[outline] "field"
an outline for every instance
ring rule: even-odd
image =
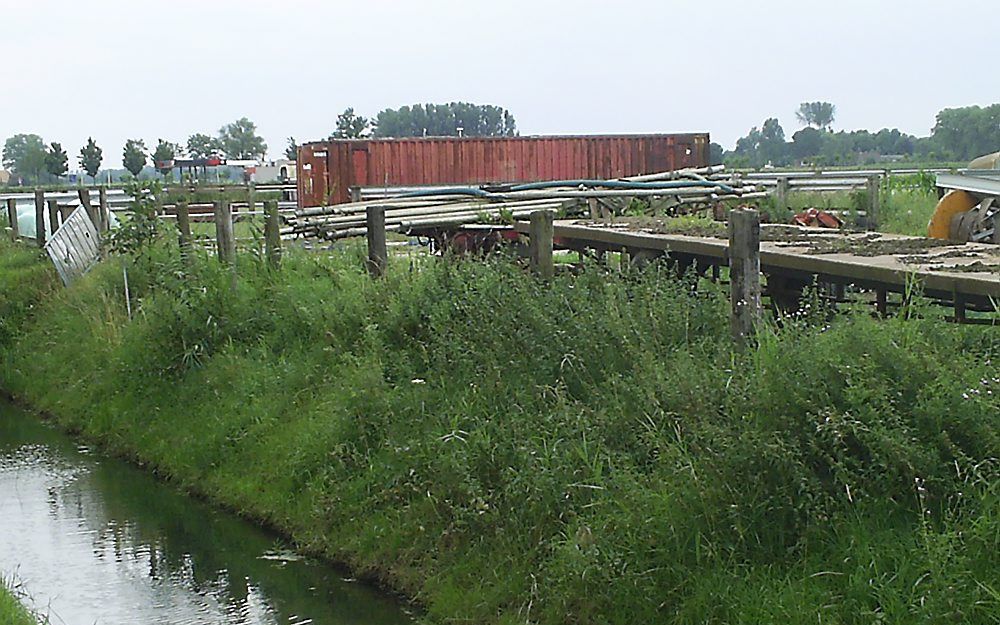
[[[73,430],[189,489],[291,535],[304,550],[325,555],[407,594],[423,606],[428,622],[666,623],[995,623],[1000,617],[1000,432],[999,337],[992,328],[947,325],[919,302],[895,318],[879,322],[861,310],[832,314],[815,302],[797,321],[763,331],[755,349],[736,354],[728,341],[728,305],[723,291],[651,269],[619,275],[598,266],[542,284],[507,257],[482,262],[435,258],[416,266],[396,257],[385,280],[369,280],[356,247],[324,256],[290,250],[280,271],[270,269],[248,254],[240,257],[238,285],[207,256],[184,268],[169,240],[130,261],[133,319],[125,312],[120,260],[99,266],[72,289],[62,290],[34,249],[0,245],[0,382],[6,390]]]

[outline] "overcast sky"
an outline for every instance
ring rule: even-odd
[[[0,0],[0,140],[16,133],[35,133],[66,146],[74,167],[79,149],[91,134],[104,149],[106,166],[118,166],[125,138],[143,138],[150,147],[160,138],[182,143],[194,132],[216,133],[222,125],[245,115],[256,122],[273,158],[283,151],[288,135],[302,141],[322,139],[332,131],[336,115],[349,106],[371,117],[383,108],[422,102],[467,101],[505,106],[515,115],[521,134],[624,133],[706,131],[727,148],[769,116],[778,116],[789,137],[799,127],[793,113],[802,101],[827,100],[837,104],[836,129],[897,127],[915,135],[927,135],[940,108],[999,102],[1000,0],[667,1],[511,0],[502,1],[182,0]]]

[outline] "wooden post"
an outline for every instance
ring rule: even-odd
[[[277,268],[280,264],[281,254],[280,225],[278,207],[278,202],[274,200],[266,200],[264,203],[265,220],[265,230],[264,228],[266,257],[268,262],[272,267]]]
[[[387,250],[385,224],[385,209],[381,206],[368,206],[366,213],[367,238],[368,246],[368,269],[372,277],[377,278],[383,276],[387,266]]]
[[[870,176],[867,180],[866,187],[868,200],[866,210],[866,219],[867,229],[874,230],[878,229],[880,208],[880,176]]]
[[[54,199],[47,200],[49,221],[49,233],[52,234],[58,229],[60,218],[58,200]]]
[[[19,226],[17,218],[17,210],[16,201],[13,197],[6,200],[7,215],[11,233],[12,240],[17,240],[19,237]]]
[[[189,260],[192,246],[189,215],[188,204],[186,199],[178,199],[175,207],[177,219],[178,236],[181,258],[186,262]]]
[[[731,326],[732,337],[738,348],[746,346],[762,316],[760,276],[760,219],[757,211],[750,209],[737,209],[730,212],[729,227],[729,247],[728,251],[730,272]]]
[[[81,205],[84,209],[94,225],[100,232],[100,216],[96,207],[92,206],[90,199],[90,194],[88,188],[80,188],[78,191],[78,196]]]
[[[883,288],[878,288],[876,291],[876,307],[877,315],[881,318],[887,317],[888,311],[887,291]]]
[[[590,215],[591,219],[596,220],[600,218],[600,207],[596,198],[588,198],[587,201]]]
[[[98,227],[100,232],[106,232],[110,227],[110,212],[107,197],[107,188],[103,185],[98,189],[99,197],[99,219],[100,223]]]
[[[535,211],[530,214],[529,236],[530,254],[530,265],[533,272],[543,279],[551,279],[554,275],[553,242],[553,213],[549,211]]]
[[[782,176],[777,178],[777,185],[775,191],[775,205],[778,210],[788,210],[789,206],[788,202],[789,180],[787,177]]]
[[[353,202],[360,202],[362,198],[361,193],[361,186],[353,186],[349,188],[350,196],[350,200],[353,204]]]
[[[216,201],[214,207],[214,217],[216,228],[216,233],[217,251],[220,262],[230,265],[234,264],[236,254],[231,207],[228,200]]]
[[[252,214],[255,209],[255,186],[252,182],[248,183],[247,196],[247,202],[248,206],[247,210],[248,214]]]
[[[40,189],[35,189],[35,215],[36,241],[39,248],[44,247],[46,241],[45,210],[45,206],[44,191]]]

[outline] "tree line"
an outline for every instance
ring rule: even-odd
[[[970,160],[978,156],[1000,150],[1000,104],[944,109],[937,114],[931,134],[921,138],[889,127],[873,132],[867,130],[835,131],[831,129],[836,117],[836,106],[826,102],[801,103],[795,118],[805,126],[793,133],[790,142],[777,118],[770,118],[738,140],[734,149],[723,153],[721,146],[713,145],[713,159],[734,167],[805,166],[867,165],[892,161],[949,162]]]
[[[196,133],[190,136],[185,145],[160,139],[151,151],[142,139],[127,139],[122,150],[123,167],[133,176],[137,177],[149,163],[165,176],[172,170],[172,162],[179,158],[204,159],[212,157],[245,160],[263,159],[267,149],[266,143],[257,133],[256,124],[244,117],[222,127],[215,136],[203,133]],[[12,173],[20,184],[37,184],[57,180],[68,172],[69,157],[62,145],[57,142],[46,144],[38,134],[17,134],[4,141],[1,164]],[[77,161],[81,170],[95,181],[104,160],[104,152],[91,136],[78,153]]]

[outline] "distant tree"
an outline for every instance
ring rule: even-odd
[[[832,103],[826,102],[806,102],[801,103],[796,113],[796,117],[801,123],[821,129],[829,129],[835,120],[836,108]]]
[[[153,164],[161,174],[165,176],[171,173],[173,168],[172,162],[180,152],[180,145],[166,141],[162,139],[158,139],[157,146],[152,155]],[[170,166],[159,167],[160,163],[170,163]]]
[[[19,176],[23,183],[29,177],[35,182],[39,181],[46,167],[47,149],[41,137],[34,134],[17,134],[7,139],[3,149],[1,162],[3,166]]]
[[[92,181],[96,182],[96,176],[99,171],[103,158],[101,150],[91,136],[85,146],[80,150],[79,163],[81,167],[87,174],[91,176]]]
[[[824,141],[824,132],[812,127],[807,127],[795,132],[792,136],[792,140],[790,148],[793,157],[798,161],[806,161],[820,154]]]
[[[724,148],[719,144],[711,141],[709,148],[709,165],[717,165],[722,164],[723,160]]]
[[[952,153],[959,159],[970,160],[979,156],[1000,150],[1000,104],[994,104],[986,107],[972,106],[942,110],[937,114],[935,126],[932,131],[932,138],[939,148]]]
[[[194,159],[202,159],[223,154],[223,147],[220,140],[203,133],[197,133],[190,136],[187,142],[187,152],[190,157]]]
[[[757,127],[752,128],[748,135],[738,140],[734,152],[726,161],[732,164],[745,166],[760,167],[768,164],[779,165],[784,165],[788,163],[791,157],[789,145],[785,140],[784,131],[777,118],[768,118],[759,130]]]
[[[143,140],[138,140],[128,139],[123,150],[123,163],[125,168],[136,178],[147,163],[146,149]]]
[[[336,128],[330,138],[339,139],[353,139],[362,138],[368,135],[371,130],[371,121],[367,118],[356,115],[353,108],[349,106],[342,114],[338,115],[336,122]]]
[[[290,136],[288,139],[288,144],[285,151],[285,155],[288,160],[297,160],[298,147],[299,147],[295,140],[295,138]]]
[[[239,159],[262,159],[267,150],[267,146],[263,139],[256,134],[256,124],[244,117],[222,127],[219,132],[219,138],[224,152],[228,158]]]
[[[53,142],[47,150],[45,164],[46,171],[55,178],[62,176],[68,171],[68,155],[59,142]]]
[[[453,102],[446,104],[433,104],[406,106],[396,109],[386,109],[380,112],[376,118],[374,135],[380,137],[458,136],[481,137],[517,136],[516,122],[512,114],[504,108],[491,105],[479,105],[461,102]]]

